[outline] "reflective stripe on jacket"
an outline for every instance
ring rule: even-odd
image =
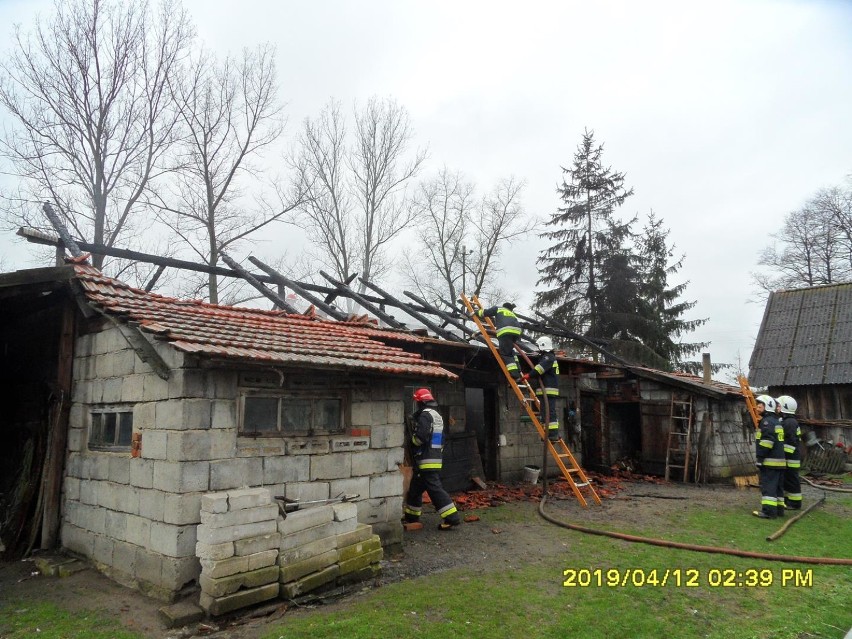
[[[784,434],[783,427],[778,419],[772,415],[764,415],[760,420],[758,430],[756,434],[756,453],[757,461],[766,467],[781,468],[787,467],[784,450]]]
[[[503,335],[520,335],[521,331],[518,319],[512,310],[504,307],[493,306],[487,309],[479,309],[478,314],[481,317],[493,317],[496,330],[496,336],[499,337]]]
[[[799,443],[801,439],[801,432],[800,427],[794,416],[785,416],[782,420],[782,424],[784,435],[784,447],[785,455],[788,461],[800,461]],[[795,467],[800,466],[800,464],[788,464]]]
[[[540,358],[537,364],[532,370],[540,376],[545,387],[544,393],[550,396],[559,396],[558,378],[559,374],[559,365],[557,360],[553,351],[546,351]],[[535,387],[535,393],[539,396],[543,394],[540,387]]]

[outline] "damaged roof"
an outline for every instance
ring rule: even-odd
[[[197,301],[186,301],[150,293],[106,276],[93,266],[74,263],[73,269],[87,304],[108,315],[127,323],[137,324],[142,331],[170,344],[179,351],[203,356],[261,363],[311,367],[320,366],[396,375],[439,377],[455,379],[456,375],[444,369],[437,363],[423,359],[419,354],[407,352],[386,342],[422,343],[422,338],[406,332],[382,329],[366,321],[330,321],[314,316],[288,314],[284,312],[216,305]]]
[[[842,384],[852,383],[852,282],[770,293],[756,342],[750,361],[749,382],[752,386],[792,386]]]

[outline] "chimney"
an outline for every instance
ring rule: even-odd
[[[706,352],[702,354],[703,374],[703,383],[707,384],[711,383],[711,363],[710,354]]]

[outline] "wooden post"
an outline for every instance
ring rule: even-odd
[[[59,516],[62,484],[67,442],[68,424],[71,402],[72,371],[75,329],[75,316],[74,307],[69,299],[63,306],[60,333],[58,342],[57,373],[56,380],[57,384],[58,402],[55,410],[51,412],[52,422],[49,426],[48,448],[42,488],[44,497],[43,501],[41,549],[51,549],[57,545],[60,522]]]

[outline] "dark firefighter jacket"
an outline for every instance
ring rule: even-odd
[[[493,306],[487,309],[479,309],[478,314],[481,317],[493,317],[496,330],[496,335],[498,338],[504,335],[520,335],[521,331],[518,319],[512,310],[504,307]]]
[[[760,420],[756,436],[756,450],[757,462],[768,468],[786,468],[784,445],[784,430],[780,421],[776,416],[765,414]]]

